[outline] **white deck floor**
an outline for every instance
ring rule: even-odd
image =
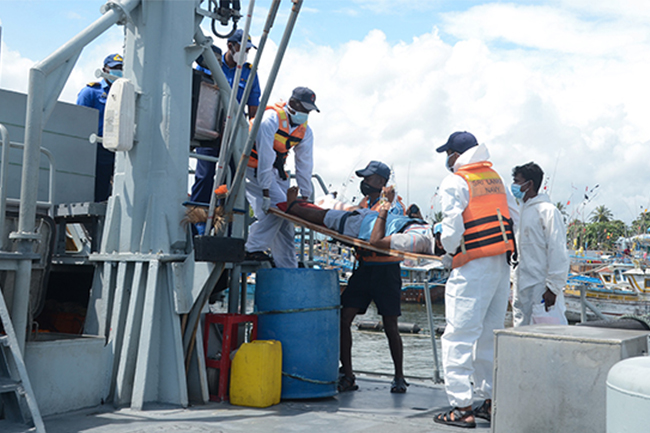
[[[434,414],[449,408],[443,387],[430,383],[411,381],[407,394],[390,394],[390,378],[358,377],[359,390],[324,399],[283,401],[277,405],[262,409],[234,406],[226,402],[193,407],[187,409],[154,407],[141,412],[125,409],[115,411],[110,405],[48,417],[45,421],[47,433],[150,433],[177,432],[190,433],[209,432],[213,433],[230,432],[263,433],[274,432],[344,433],[352,432],[392,433],[429,432],[458,432],[466,429],[443,426],[434,423],[432,419]],[[477,431],[489,431],[489,423],[477,419]]]

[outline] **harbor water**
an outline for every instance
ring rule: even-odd
[[[410,334],[402,333],[404,357],[404,373],[407,377],[432,378],[434,373],[433,352],[425,304],[409,303],[402,302],[401,306],[402,314],[398,322],[418,325],[422,329],[416,334]],[[387,375],[392,377],[394,371],[387,340],[383,331],[360,331],[354,323],[352,329],[353,342],[352,355],[353,367],[356,372],[370,373]],[[443,329],[445,325],[444,303],[436,303],[432,305],[433,327]],[[358,315],[354,321],[378,321],[382,319],[372,302],[365,315]],[[212,312],[226,312],[227,302],[219,302],[211,306]],[[247,312],[253,311],[253,300],[251,299],[254,295],[250,294],[247,303]],[[509,310],[506,315],[505,326],[512,326],[512,318]],[[441,352],[439,335],[436,339],[438,357]]]

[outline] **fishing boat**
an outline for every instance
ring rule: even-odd
[[[430,292],[431,298],[431,302],[443,302],[445,286],[450,271],[446,269],[439,263],[435,263],[420,267],[402,266],[402,285],[401,298],[402,302],[425,304],[425,281]]]
[[[595,308],[605,316],[614,318],[626,315],[641,315],[650,314],[650,275],[645,268],[641,267],[639,263],[613,262],[599,267],[588,274],[570,274],[564,291],[567,310],[567,319],[574,321],[580,320],[582,306],[581,297],[581,290],[585,290],[585,299],[591,303]],[[588,316],[593,316],[592,312],[587,312]]]

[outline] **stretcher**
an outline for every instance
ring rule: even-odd
[[[433,255],[419,253],[407,252],[391,249],[378,248],[366,241],[340,234],[336,231],[315,223],[309,222],[294,215],[288,214],[277,208],[271,207],[269,210],[270,213],[293,223],[328,236],[343,244],[364,249],[405,259],[416,260],[436,261],[441,262],[440,257]]]

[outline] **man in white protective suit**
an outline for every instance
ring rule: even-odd
[[[246,174],[246,197],[252,208],[257,221],[252,224],[245,247],[247,260],[270,260],[266,253],[269,248],[276,266],[280,268],[297,268],[297,262],[294,243],[295,230],[292,223],[271,214],[267,214],[270,207],[286,200],[286,194],[290,184],[290,179],[284,167],[289,150],[293,149],[295,160],[296,180],[303,198],[308,199],[312,193],[311,179],[313,167],[313,133],[308,124],[308,116],[311,111],[320,111],[315,104],[315,92],[305,87],[296,87],[287,103],[279,103],[266,108],[249,162]]]
[[[437,152],[447,152],[447,169],[453,173],[445,177],[440,186],[443,220],[439,246],[446,251],[443,260],[452,270],[446,284],[445,295],[446,329],[441,339],[445,389],[452,409],[434,416],[435,423],[468,428],[475,427],[475,416],[491,420],[494,352],[494,329],[503,329],[510,288],[510,259],[514,252],[514,226],[518,216],[516,203],[500,176],[492,169],[487,148],[484,144],[479,145],[475,137],[469,132],[454,132]],[[480,402],[477,408],[472,408],[475,398]]]
[[[513,323],[514,327],[529,325],[535,309],[540,310],[536,322],[541,323],[551,319],[554,324],[568,324],[564,313],[566,309],[564,303],[563,288],[566,283],[570,264],[566,244],[566,229],[560,211],[551,203],[547,194],[539,192],[544,173],[537,164],[531,162],[524,165],[515,167],[512,173],[514,182],[511,186],[512,193],[522,204],[519,224],[516,231],[516,241],[518,249],[518,265],[513,271]],[[554,315],[549,314],[553,309],[557,309]],[[544,311],[550,315],[545,318]]]

